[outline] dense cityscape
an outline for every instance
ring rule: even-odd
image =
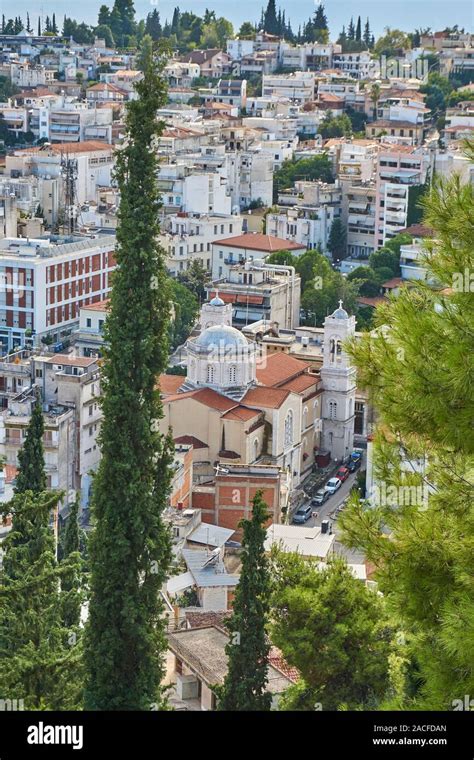
[[[357,8],[340,30],[330,28],[330,8],[307,2],[307,22],[293,26],[290,9],[271,0],[238,28],[210,8],[202,15],[178,8],[166,19],[155,2],[142,19],[130,0],[98,4],[96,25],[35,7],[0,26],[0,711],[359,712],[468,711],[474,709],[474,35],[453,21],[453,27],[409,29],[386,28],[379,36]]]

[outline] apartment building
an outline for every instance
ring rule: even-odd
[[[264,261],[266,257],[278,251],[287,250],[297,255],[304,253],[306,248],[303,244],[295,243],[287,239],[278,238],[269,234],[255,233],[248,233],[215,241],[212,246],[212,277],[213,281],[225,279],[229,276],[230,268],[236,265],[241,265],[247,262]]]
[[[216,215],[182,212],[165,216],[159,241],[167,253],[167,266],[170,273],[174,276],[187,269],[193,261],[199,261],[204,268],[210,271],[212,263],[212,244],[224,235],[232,236],[242,234],[243,219],[239,214],[220,216]]]
[[[5,166],[5,175],[12,178],[25,177],[31,178],[35,177],[47,180],[57,179],[62,187],[63,162],[66,158],[75,161],[75,171],[76,175],[75,188],[77,204],[96,200],[98,187],[110,187],[112,183],[112,176],[115,163],[113,146],[94,140],[90,140],[72,144],[68,143],[17,150],[6,157]],[[49,209],[52,204],[48,203],[48,197],[43,197],[41,204],[44,209]],[[54,208],[50,208],[51,218],[50,223],[55,223]]]
[[[112,108],[93,108],[81,102],[64,102],[62,106],[54,107],[49,113],[49,140],[53,143],[78,143],[90,140],[95,140],[108,144],[112,143],[112,125],[113,113]]]
[[[111,287],[111,274],[115,267],[114,250],[115,238],[108,235],[93,237],[54,236],[34,239],[5,238],[0,241],[0,345],[4,354],[24,345],[27,337],[31,335],[38,346],[47,335],[57,341],[63,340],[79,322],[79,311],[81,307],[104,299]]]
[[[333,58],[332,67],[345,75],[358,80],[365,80],[375,76],[376,68],[370,52],[367,50],[358,52],[344,53],[338,52]]]
[[[266,218],[266,229],[268,234],[277,237],[284,238],[303,245],[308,249],[319,247],[326,253],[330,231],[333,221],[341,216],[342,193],[339,184],[328,184],[320,182],[308,182],[298,181],[292,190],[283,192],[278,196],[279,207],[278,211],[270,212]]]
[[[410,188],[423,184],[426,178],[427,164],[424,158],[422,149],[400,145],[391,146],[382,145],[378,156],[376,172],[376,220],[375,247],[383,246],[385,242],[407,226],[410,195]]]
[[[79,311],[79,326],[72,334],[74,349],[75,354],[80,357],[101,357],[103,351],[104,341],[104,327],[109,303],[109,299],[106,299],[81,307]]]
[[[91,473],[97,469],[100,456],[97,440],[102,414],[99,404],[100,388],[99,367],[94,359],[76,357],[64,354],[50,355],[37,355],[22,351],[6,357],[0,362],[0,394],[2,410],[0,417],[0,455],[4,456],[8,464],[15,467],[18,463],[18,453],[24,443],[33,405],[37,397],[42,404],[45,428],[43,438],[45,466],[48,488],[64,491],[63,505],[71,500],[71,491],[79,492],[82,506],[86,506],[89,500],[91,483]]]
[[[283,41],[280,46],[280,61],[282,68],[285,68],[305,71],[310,70],[318,71],[322,69],[332,68],[334,63],[334,59],[336,55],[340,54],[341,48],[340,44],[328,43],[309,43],[298,45],[291,45]]]
[[[164,164],[160,166],[160,172],[158,178],[158,186],[162,194],[163,210],[165,214],[181,212],[208,214],[231,215],[232,203],[225,178],[215,171],[208,171],[200,170],[199,166],[193,166],[192,157],[188,162],[185,156],[180,156],[177,163]]]
[[[356,184],[346,183],[343,186],[342,219],[346,226],[347,234],[346,240],[348,257],[366,259],[376,248],[375,236],[376,226],[376,187],[374,182],[361,182]]]
[[[309,71],[297,71],[290,74],[269,74],[263,76],[262,85],[262,97],[286,98],[303,103],[314,101],[315,93],[315,85],[316,79],[314,73]]]

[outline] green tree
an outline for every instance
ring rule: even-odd
[[[97,21],[98,26],[110,26],[111,18],[111,14],[109,8],[105,5],[100,6],[98,16],[98,23]]]
[[[377,500],[368,508],[366,504],[353,503],[342,516],[343,540],[348,546],[357,546],[376,567],[376,579],[405,631],[406,669],[404,682],[394,706],[403,709],[449,710],[455,700],[474,692],[474,598],[471,590],[474,573],[474,441],[473,344],[474,306],[470,276],[474,246],[474,190],[471,184],[463,184],[458,175],[446,180],[437,180],[425,204],[424,224],[433,229],[433,241],[427,241],[423,264],[438,286],[416,281],[376,312],[376,327],[383,328],[348,347],[358,369],[358,387],[365,388],[376,411],[379,424],[374,447],[375,481],[395,490],[391,501]],[[402,488],[423,489],[408,500]]]
[[[349,137],[352,133],[352,124],[348,114],[343,114],[340,116],[334,117],[331,111],[328,111],[325,115],[319,126],[318,131],[324,139],[345,136]]]
[[[115,46],[115,42],[110,26],[106,25],[100,25],[95,28],[94,32],[96,37],[105,41],[106,47],[112,48]]]
[[[277,17],[275,0],[268,0],[267,7],[264,14],[264,24],[263,28],[265,32],[274,35],[278,35],[278,21]]]
[[[205,286],[206,282],[209,278],[209,274],[198,259],[192,261],[189,268],[178,274],[178,281],[182,284],[201,302],[205,299],[206,293]]]
[[[332,182],[333,180],[331,163],[327,153],[312,157],[298,160],[290,159],[283,162],[282,166],[274,172],[274,203],[278,198],[278,193],[283,190],[291,188],[296,180],[321,180],[324,182]]]
[[[155,8],[152,12],[147,15],[145,27],[145,33],[151,37],[153,41],[157,41],[161,38],[162,34],[162,29],[160,19],[159,11]]]
[[[268,562],[265,552],[266,525],[270,517],[267,507],[260,491],[255,494],[252,505],[252,517],[241,521],[240,526],[243,530],[242,547],[242,565],[239,583],[236,590],[232,615],[227,625],[231,638],[226,648],[228,659],[228,671],[223,684],[217,691],[219,710],[236,711],[270,710],[271,695],[266,689],[268,678],[268,656],[270,647],[266,630],[269,613],[270,597],[270,578]]]
[[[95,525],[89,548],[91,598],[86,636],[86,704],[89,709],[110,710],[149,710],[152,704],[162,705],[163,657],[166,647],[160,592],[171,557],[170,539],[161,517],[167,498],[170,480],[171,442],[159,433],[158,422],[162,415],[162,404],[155,380],[167,367],[170,302],[164,250],[158,245],[160,196],[157,184],[158,162],[153,146],[162,129],[155,112],[166,103],[166,88],[161,72],[163,61],[157,61],[150,55],[141,81],[136,84],[137,99],[129,103],[126,114],[126,142],[117,159],[116,178],[121,198],[118,216],[116,255],[118,267],[114,274],[110,309],[105,328],[106,349],[103,370],[103,418],[100,439],[102,458],[94,481],[92,512]]]
[[[24,443],[18,454],[19,471],[16,480],[15,493],[23,493],[27,491],[32,491],[35,495],[46,489],[46,476],[44,468],[44,456],[43,445],[44,423],[41,401],[37,398],[35,402],[32,406],[31,418],[27,430],[26,438]]]
[[[3,693],[11,699],[23,699],[27,710],[68,710],[80,708],[82,683],[81,644],[77,636],[71,637],[71,631],[62,621],[64,599],[60,587],[61,569],[57,564],[55,556],[55,541],[50,519],[52,510],[57,508],[58,495],[26,491],[15,496],[11,502],[3,506],[3,515],[10,514],[12,519],[12,529],[2,543],[3,560],[0,576],[0,681]]]
[[[327,247],[331,254],[334,261],[345,258],[346,252],[346,229],[339,217],[333,220],[330,231]]]
[[[245,38],[250,39],[254,39],[256,35],[255,26],[250,22],[243,22],[238,32],[238,37],[241,39]]]
[[[141,42],[139,51],[137,56],[136,63],[137,69],[143,72],[146,68],[151,57],[153,57],[153,51],[154,45],[152,37],[146,33]]]
[[[320,703],[323,710],[352,709],[374,709],[383,698],[390,684],[389,658],[391,651],[391,634],[382,600],[353,576],[345,561],[339,558],[330,561],[321,569],[314,563],[296,554],[275,553],[274,560],[275,589],[272,596],[272,639],[281,650],[289,664],[297,668],[301,675],[300,684],[290,689],[285,701],[286,709],[315,710],[315,703]]]
[[[349,313],[354,313],[356,307],[357,285],[349,281],[338,272],[333,269],[327,258],[323,254],[316,252],[313,265],[313,277],[305,286],[301,300],[301,305],[305,315],[304,324],[315,326],[323,324],[325,317],[336,309],[341,298],[344,302],[344,306]]]
[[[199,302],[196,296],[188,287],[177,281],[173,281],[171,287],[174,314],[170,329],[172,346],[176,347],[183,344],[189,336],[196,321],[199,311]]]
[[[404,32],[398,29],[392,29],[388,27],[385,30],[385,34],[380,37],[377,41],[374,48],[374,52],[376,56],[384,56],[388,58],[400,55],[403,51],[411,48],[411,44],[409,36]]]

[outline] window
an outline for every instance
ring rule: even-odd
[[[329,419],[334,420],[338,419],[337,418],[337,402],[335,401],[329,401],[328,405],[329,415]]]
[[[207,382],[212,384],[213,382],[214,384],[214,367],[211,365],[209,365],[207,369]]]
[[[355,435],[362,435],[364,431],[364,404],[360,402],[356,402],[355,405],[354,430]]]
[[[293,442],[293,414],[292,410],[289,410],[285,419],[284,428],[284,444],[285,448],[291,446]]]
[[[235,365],[232,365],[229,369],[229,382],[231,383],[235,383],[236,381],[236,376],[237,372],[236,371],[237,369]]]

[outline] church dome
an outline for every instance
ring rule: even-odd
[[[243,334],[238,330],[230,326],[222,325],[214,325],[204,330],[195,341],[196,345],[202,348],[218,346],[228,349],[233,347],[238,348],[248,346],[248,342]]]
[[[331,316],[332,318],[341,319],[349,319],[349,316],[346,310],[342,308],[342,302],[340,299],[339,304],[339,308],[336,309]]]
[[[218,296],[217,295],[210,301],[210,305],[213,306],[224,306],[225,304],[223,300]]]

